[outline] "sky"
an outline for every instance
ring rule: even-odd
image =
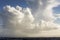
[[[0,0],[0,12],[3,8],[3,6],[9,5],[14,6],[18,5],[23,7],[27,7],[28,6],[25,0],[8,0],[10,1],[6,0]],[[60,5],[57,7],[53,8],[54,13],[55,13],[59,14],[60,12]],[[59,0],[58,1],[59,3]]]
[[[4,22],[4,24],[2,28],[0,28],[0,35],[2,34],[3,36],[6,36],[7,35],[7,36],[11,36],[14,35],[14,36],[20,36],[20,32],[22,35],[26,35],[29,36],[31,32],[32,34],[34,33],[34,34],[40,31],[40,29],[42,30],[48,30],[50,28],[50,29],[56,29],[56,28],[60,28],[60,4],[59,3],[60,1],[59,0],[0,0],[0,11],[2,13],[3,21],[1,20],[1,18],[0,18],[0,24],[2,24],[2,22]],[[5,27],[4,29],[3,27]],[[57,17],[56,16],[57,16]],[[40,28],[41,27],[41,28]],[[22,32],[21,32],[22,31]],[[4,35],[3,35],[4,34]]]
[[[27,5],[25,1],[23,0],[8,0],[10,1],[6,0],[0,0],[0,13],[2,11],[4,6],[9,5],[13,6],[14,8],[17,4],[18,5],[22,7],[27,7]],[[2,23],[1,21],[0,24]],[[0,20],[1,20],[1,19],[0,18]]]
[[[6,0],[0,0],[0,11],[2,11],[4,6],[9,5],[16,7],[14,6],[18,5],[22,7],[27,7],[28,5],[25,0],[8,0],[10,1]],[[60,5],[58,6],[53,8],[54,15],[56,12],[56,14],[60,14]],[[59,17],[56,21],[57,23],[60,22]],[[58,2],[60,1],[58,0],[57,0]]]
[[[14,6],[18,5],[23,7],[27,7],[29,5],[27,5],[25,0],[8,0],[10,1],[6,0],[0,0],[0,12],[2,10],[3,6],[9,5]],[[60,6],[60,4],[58,7],[53,8],[53,9],[55,13],[59,13],[60,11],[59,12]],[[59,1],[60,0],[58,0],[58,1]]]
[[[6,0],[0,0],[0,12],[2,10],[3,6],[9,5],[14,6],[18,5],[24,7],[28,6],[27,5],[25,1],[23,0],[8,0],[10,1]]]
[[[60,14],[60,4],[58,7],[54,7],[53,9],[54,13],[59,14]]]
[[[9,5],[10,5],[14,7],[17,5],[21,6],[22,7],[27,7],[28,5],[25,0],[8,0],[10,1],[6,0],[0,0],[0,11],[2,11],[4,6]],[[60,14],[60,5],[58,6],[53,8],[54,15],[55,14]],[[60,23],[60,22],[59,18],[60,19],[59,17],[56,21],[56,23]],[[60,2],[60,0],[56,0],[59,2]]]
[[[6,0],[0,0],[0,11],[2,11],[4,6],[9,5],[16,7],[14,6],[18,5],[23,7],[27,7],[28,5],[25,0],[8,0],[10,1]],[[58,6],[53,8],[54,15],[56,12],[56,14],[60,14],[60,5]],[[59,17],[56,21],[56,23],[59,23],[60,25],[60,20],[58,19],[60,19]],[[1,21],[0,24],[2,23]],[[59,0],[58,1],[59,3]]]

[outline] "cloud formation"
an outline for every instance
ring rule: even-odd
[[[53,15],[53,13],[52,8],[57,6],[60,4],[58,3],[54,0],[53,1],[51,0],[24,0],[27,2],[28,6],[29,7],[23,8],[17,5],[16,7],[13,7],[9,5],[6,5],[4,8],[3,6],[4,12],[2,13],[3,17],[2,16],[3,20],[3,27],[4,27],[6,28],[1,28],[2,31],[0,31],[1,36],[8,36],[11,37],[9,36],[13,37],[12,36],[16,37],[29,36],[29,35],[34,36],[30,34],[35,34],[40,33],[41,30],[53,30],[51,29],[55,30],[53,29],[58,29],[60,25],[59,25],[55,23],[54,22],[55,18],[56,19]],[[51,25],[52,25],[52,26],[51,27]],[[3,35],[3,34],[4,34],[5,35]],[[20,36],[20,34],[21,34],[21,35]]]
[[[31,8],[32,12],[36,18],[36,19],[40,19],[38,20],[42,19],[47,21],[51,21],[55,19],[53,15],[53,13],[52,8],[58,6],[59,4],[59,3],[55,1],[57,0],[36,0],[34,1],[26,0],[27,3],[30,8]],[[41,16],[42,15],[44,16]]]

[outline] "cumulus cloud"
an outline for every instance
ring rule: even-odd
[[[2,30],[1,32],[0,30],[0,35],[2,36],[8,36],[11,37],[9,36],[13,37],[11,36],[17,37],[28,36],[32,34],[35,34],[39,33],[40,35],[40,31],[43,30],[47,30],[58,29],[60,25],[59,25],[55,23],[54,22],[55,18],[56,19],[53,15],[53,13],[52,8],[57,6],[60,4],[58,3],[54,0],[24,0],[27,2],[28,6],[29,7],[23,8],[17,5],[16,7],[11,7],[13,6],[8,5],[4,7],[3,6],[4,12],[2,13],[3,23],[3,27],[5,28],[1,28]],[[52,25],[52,26],[51,27],[51,25]],[[3,34],[4,34],[5,35],[3,35]],[[21,34],[21,35],[20,36],[20,34]],[[34,35],[32,35],[32,36],[33,36]]]

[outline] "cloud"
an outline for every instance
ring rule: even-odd
[[[57,0],[39,0],[35,1],[37,0],[33,1],[30,1],[26,0],[26,1],[28,5],[31,9],[33,14],[34,14],[34,16],[36,19],[37,20],[43,19],[47,21],[50,21],[54,20],[56,18],[53,16],[53,12],[52,8],[58,6],[59,4],[59,3],[55,1]],[[31,4],[31,2],[32,2],[32,3]],[[48,19],[49,20],[47,20],[47,19]]]
[[[55,14],[53,15],[57,18],[60,18],[60,14]]]
[[[26,0],[26,1],[28,5],[28,7],[24,8],[21,7],[17,5],[16,7],[13,7],[9,5],[4,6],[3,8],[4,12],[2,13],[3,17],[2,15],[3,20],[3,24],[4,26],[2,27],[5,27],[1,29],[0,34],[1,36],[7,36],[11,37],[9,36],[13,37],[12,36],[16,37],[29,36],[30,34],[35,34],[40,33],[41,30],[53,30],[51,29],[55,30],[53,29],[58,29],[60,25],[59,25],[55,23],[54,22],[55,18],[56,19],[53,15],[53,13],[52,8],[58,6],[57,2],[55,0],[51,1],[53,0],[48,1],[50,0]],[[55,6],[55,4],[56,4],[56,5]],[[3,35],[3,34],[4,34],[5,35]],[[20,34],[21,34],[21,35],[20,36]],[[33,36],[34,35],[32,35],[32,36]]]

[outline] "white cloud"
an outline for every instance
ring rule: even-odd
[[[53,15],[57,18],[60,18],[60,14],[55,14]]]
[[[3,8],[4,9],[4,13],[3,14],[4,14],[4,18],[3,18],[4,23],[3,23],[5,28],[4,29],[2,28],[2,32],[0,31],[0,34],[2,34],[3,36],[12,36],[13,35],[13,36],[21,36],[22,35],[22,36],[29,36],[30,34],[36,34],[39,33],[40,30],[49,30],[49,29],[51,30],[51,29],[56,29],[59,28],[60,25],[57,24],[53,22],[56,18],[53,16],[53,11],[52,10],[52,8],[58,6],[59,4],[57,4],[57,2],[55,0],[52,1],[52,0],[48,1],[48,0],[32,0],[30,1],[30,0],[26,0],[27,3],[27,2],[29,7],[26,8],[23,8],[19,6],[16,6],[16,7],[12,7],[8,5]],[[4,19],[4,18],[6,18]],[[20,34],[22,34],[20,35]],[[41,2],[41,3],[40,3]],[[56,4],[56,5],[55,4]],[[3,34],[4,34],[4,35]],[[32,36],[33,36],[33,35]]]

